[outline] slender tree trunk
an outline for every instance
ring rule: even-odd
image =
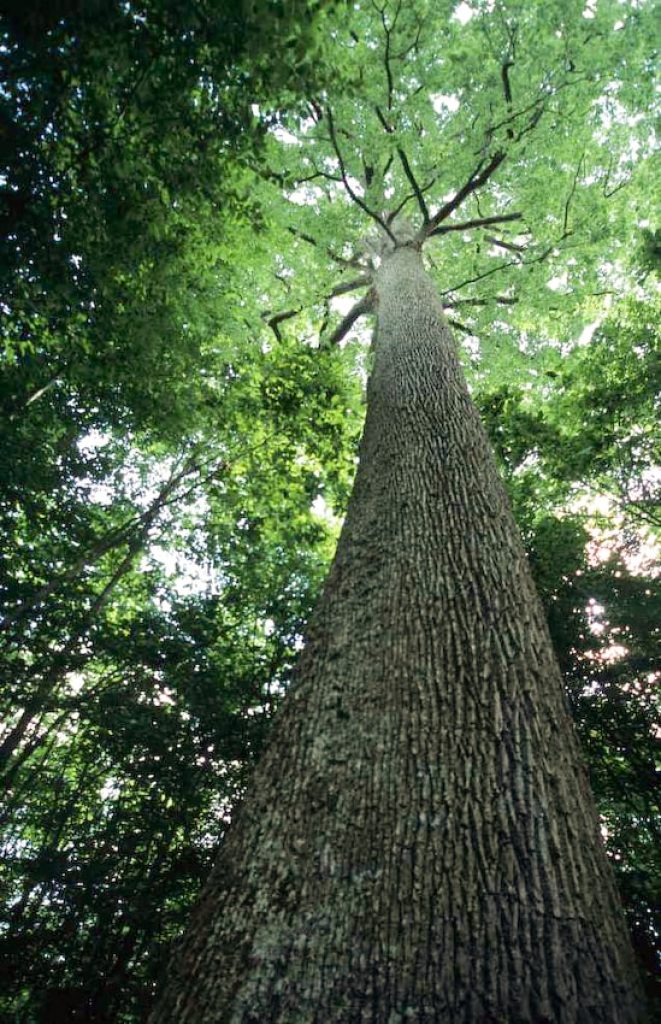
[[[598,832],[598,824],[540,603],[484,430],[467,390],[441,306],[416,250],[405,246],[384,259],[375,279],[378,314],[375,361],[355,489],[332,569],[314,617],[294,686],[274,726],[272,740],[222,849],[151,1024],[543,1024],[627,1024],[638,1020],[637,985],[628,936]]]

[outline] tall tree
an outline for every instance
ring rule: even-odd
[[[616,258],[627,216],[629,174],[646,173],[639,130],[640,68],[645,65],[645,4],[623,13],[619,4],[534,6],[518,4],[433,5],[355,4],[330,34],[349,56],[338,63],[338,86],[310,99],[309,119],[282,123],[291,152],[271,172],[295,203],[307,202],[296,223],[279,221],[299,242],[281,267],[294,305],[271,319],[274,327],[320,296],[320,283],[289,284],[303,248],[354,270],[343,291],[364,287],[366,294],[327,338],[338,343],[361,313],[376,314],[374,357],[358,474],[333,566],[308,632],[295,680],[248,793],[229,831],[153,1022],[391,1022],[564,1021],[635,1022],[642,1014],[631,954],[543,613],[486,436],[465,383],[443,308],[514,306],[513,322],[551,340],[551,326],[576,324],[609,275],[570,252],[582,228],[587,249]],[[441,296],[424,263],[442,237],[445,282]],[[349,196],[356,231],[338,236],[338,191]],[[459,293],[497,275],[501,290]],[[375,226],[366,258],[357,239],[368,223]],[[397,216],[410,203],[419,211],[415,226]]]
[[[327,21],[328,60],[313,60],[317,5],[150,3],[10,6],[2,59],[9,72],[2,97],[8,172],[2,184],[9,229],[6,236],[0,516],[7,535],[1,573],[3,699],[2,887],[5,904],[1,1017],[20,1022],[142,1020],[168,948],[208,868],[213,847],[279,700],[329,545],[310,503],[321,494],[341,514],[352,460],[346,443],[359,424],[352,375],[364,362],[362,346],[315,345],[344,333],[329,321],[328,297],[371,284],[369,221],[345,186],[388,223],[398,194],[423,212],[410,180],[426,166],[442,176],[419,186],[433,212],[476,166],[469,139],[507,98],[524,97],[546,57],[545,109],[518,153],[513,138],[492,179],[466,198],[478,230],[452,230],[425,243],[425,257],[455,328],[469,335],[462,356],[506,478],[561,661],[637,949],[653,966],[654,842],[653,721],[653,579],[637,564],[642,525],[653,529],[654,359],[651,306],[612,316],[588,346],[576,327],[603,315],[604,292],[643,287],[659,255],[655,235],[645,227],[647,122],[636,109],[646,103],[645,6],[536,12],[462,5],[429,24],[423,6],[352,7],[348,24]],[[607,522],[623,559],[596,566],[584,549],[599,517],[575,514],[578,494],[610,495]],[[266,109],[273,83],[286,86],[289,116]],[[627,270],[629,236],[640,228],[645,239],[634,275]],[[489,217],[509,209],[526,217],[493,225],[479,219],[485,201]],[[181,579],[159,562],[164,545],[185,570]],[[191,570],[207,593],[182,601]],[[296,100],[305,82],[314,100],[302,121]],[[559,11],[575,44],[565,67]],[[327,283],[331,267],[347,271],[336,287]],[[501,67],[512,36],[516,63]],[[323,121],[330,109],[338,147]],[[392,121],[383,115],[393,86]]]

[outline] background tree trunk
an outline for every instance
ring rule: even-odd
[[[355,489],[334,562],[289,694],[245,802],[237,813],[152,1024],[471,1024],[501,1021],[510,1024],[625,1024],[638,1020],[637,987],[628,936],[598,833],[598,824],[541,607],[488,442],[468,393],[441,306],[416,250],[404,247],[385,258],[375,278],[378,314],[375,362]]]

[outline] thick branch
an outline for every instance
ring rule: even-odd
[[[370,275],[365,275],[337,285],[330,293],[330,297],[336,297],[356,290],[370,283],[371,279]]]
[[[484,167],[484,161],[480,162],[468,180],[457,193],[434,214],[420,232],[421,241],[433,233],[437,227],[453,213],[469,195],[481,187],[492,175],[506,157],[505,151],[499,150]]]
[[[468,196],[480,188],[494,173],[506,157],[506,150],[498,150],[485,167],[482,159],[468,180],[456,194],[436,212],[427,225],[420,231],[420,241],[433,234],[439,233],[438,226],[452,214]],[[536,126],[544,111],[545,107],[543,101],[537,101],[533,106],[533,113],[526,126],[516,136],[517,141]],[[504,68],[504,78],[509,92],[509,81],[507,77],[507,68]]]
[[[388,111],[392,110],[392,106],[394,89],[394,84],[392,72],[390,65],[390,32],[387,27],[384,11],[381,11],[381,16],[386,38],[384,54],[384,62],[386,74],[388,95],[387,103]]]
[[[384,129],[385,133],[392,134],[395,128],[388,122],[383,113],[378,105],[375,105],[375,111],[378,119]]]
[[[468,335],[472,335],[472,330],[467,326],[461,322],[455,319],[451,318],[446,318],[449,325],[459,330]]]
[[[357,320],[362,316],[372,311],[374,304],[374,297],[371,290],[353,306],[333,332],[328,339],[328,344],[339,344],[343,339]]]

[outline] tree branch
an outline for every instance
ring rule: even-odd
[[[512,94],[509,76],[509,69],[513,66],[514,62],[508,59],[501,67],[501,75],[505,99],[508,108],[511,108],[512,100]]]
[[[343,158],[338,143],[332,113],[329,106],[326,111],[330,135],[330,140],[338,160],[341,175],[344,186],[351,199],[372,219],[376,222],[389,237],[394,244],[396,244],[396,239],[389,227],[378,214],[374,212],[354,190],[349,183]]]
[[[543,261],[552,253],[555,248],[563,242],[566,238],[571,236],[572,232],[565,232],[549,246],[548,246],[538,255],[527,260],[514,260],[502,263],[472,278],[466,280],[440,293],[443,296],[451,294],[468,284],[474,283],[483,279],[499,271],[515,266],[519,267],[524,266],[529,266]]]
[[[386,18],[386,3],[383,7],[379,7],[375,0],[372,0],[372,6],[379,13],[385,36],[384,64],[386,73],[388,97],[387,110],[392,110],[394,91],[394,81],[390,64],[391,54],[391,35],[396,26],[402,7],[402,0],[398,0],[397,5],[391,25],[388,26]]]
[[[362,316],[372,311],[374,307],[374,293],[370,291],[358,301],[346,315],[327,340],[327,344],[339,344],[343,339],[357,320]]]
[[[411,186],[423,217],[424,224],[427,225],[430,220],[429,212],[421,189],[414,175],[404,149],[398,146],[397,151],[405,174]]]
[[[514,253],[520,253],[525,251],[527,247],[520,245],[491,236],[486,236],[486,240],[496,246]]]
[[[584,157],[584,153],[582,153],[577,165],[573,178],[569,194],[565,203],[563,225],[563,231],[566,235],[568,231],[568,226],[570,206],[576,191],[579,176]]]
[[[448,324],[453,327],[459,330],[468,335],[473,334],[472,329],[460,322],[455,319],[450,318],[446,318]]]
[[[326,248],[326,253],[330,258],[341,266],[367,271],[369,269],[360,260],[357,256],[347,258],[336,253],[329,248]],[[291,226],[286,229],[295,237],[300,239],[317,248],[319,247],[319,243],[314,237]]]
[[[342,178],[325,171],[316,169],[315,173],[301,178],[295,179],[288,183],[289,187],[297,188],[304,184],[314,181],[320,178],[338,183],[342,183]]]
[[[330,298],[349,293],[369,284],[371,281],[371,275],[363,275],[359,277],[344,283],[341,283],[334,287],[330,293]]]
[[[497,215],[489,217],[478,218],[463,222],[455,223],[441,227],[436,228],[428,234],[428,237],[436,236],[454,231],[461,231],[471,229],[477,227],[483,227],[491,224],[519,220],[522,218],[522,214],[518,212],[513,214]]]
[[[498,271],[509,268],[509,267],[519,265],[519,261],[508,261],[510,262],[503,263],[486,271],[485,272],[451,287],[445,291],[440,293],[441,297],[452,294],[454,292],[464,287],[468,284],[474,283],[483,279]]]
[[[393,59],[400,60],[404,60],[409,54],[417,49],[419,44],[423,23],[419,21],[417,28],[415,37],[412,43],[402,51],[396,54],[393,54]]]
[[[379,106],[375,104],[375,111],[380,122],[386,133],[392,134],[394,130],[393,126],[389,123],[383,114]]]
[[[506,155],[505,151],[499,149],[485,167],[483,159],[461,189],[430,218],[429,223],[424,226],[419,235],[419,240],[422,241],[434,232],[438,225],[452,214],[470,194],[478,189],[489,179],[504,160]]]
[[[544,105],[544,98],[538,96],[535,100],[518,111],[512,114],[493,125],[490,126],[489,131],[493,134],[501,128],[509,125],[520,117],[532,110],[537,111],[539,107]]]
[[[455,308],[459,306],[471,305],[478,306],[485,306],[489,305],[491,301],[501,305],[513,305],[517,304],[519,300],[515,297],[496,295],[489,299],[471,298],[459,299],[444,303],[444,308]]]
[[[262,317],[273,332],[278,340],[282,340],[282,336],[278,326],[282,323],[293,318],[303,311],[305,307],[301,306],[283,311],[269,316],[269,312],[263,313]],[[347,294],[371,283],[371,279],[370,275],[363,275],[349,281],[340,283],[332,289],[324,301],[327,302],[332,298]]]
[[[269,326],[275,335],[278,341],[282,341],[282,336],[279,328],[279,324],[298,315],[301,311],[303,307],[297,307],[297,308],[281,312],[274,315],[267,319],[268,313],[262,315],[266,322],[267,326]]]

